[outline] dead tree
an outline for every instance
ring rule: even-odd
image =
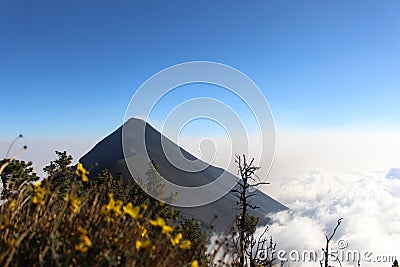
[[[323,267],[329,267],[329,261],[328,257],[330,256],[329,249],[329,244],[332,239],[334,236],[343,219],[344,218],[340,218],[339,220],[338,218],[337,224],[335,227],[333,232],[329,238],[327,235],[325,236],[326,240],[325,250],[324,248],[322,249],[324,253],[324,259],[320,261],[320,266]],[[324,260],[324,264],[323,266],[323,262]]]
[[[251,198],[257,194],[253,193],[250,193],[249,188],[255,186],[270,184],[266,182],[261,182],[257,181],[254,177],[256,171],[261,168],[254,166],[254,158],[252,158],[250,162],[247,162],[245,154],[241,157],[237,155],[235,161],[238,167],[238,174],[240,175],[240,179],[238,183],[238,188],[233,189],[232,191],[238,199],[237,202],[238,209],[241,211],[237,223],[239,238],[238,242],[238,246],[239,262],[240,266],[246,266],[246,255],[248,244],[248,238],[254,233],[256,225],[258,221],[258,217],[255,221],[255,225],[249,225],[251,217],[248,212],[251,209],[255,209],[259,208],[258,206],[251,204]],[[253,232],[250,231],[254,230]]]

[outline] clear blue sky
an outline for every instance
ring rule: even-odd
[[[0,137],[7,139],[22,133],[31,137],[103,137],[122,124],[125,110],[135,90],[151,75],[169,66],[187,61],[199,60],[216,61],[230,65],[242,71],[259,85],[269,102],[278,127],[290,129],[331,129],[356,128],[394,130],[400,130],[400,1],[182,1],[11,1],[0,1],[0,79],[1,101],[0,110],[2,117]]]

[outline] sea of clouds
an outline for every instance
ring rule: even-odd
[[[273,221],[268,233],[277,244],[276,251],[282,250],[281,257],[287,259],[286,266],[319,266],[319,261],[310,261],[306,253],[307,260],[299,260],[296,253],[302,254],[305,250],[318,251],[317,257],[321,255],[321,249],[326,246],[325,235],[330,236],[339,218],[344,218],[331,243],[332,253],[341,259],[341,265],[331,257],[331,265],[336,266],[357,266],[357,260],[346,255],[355,250],[360,251],[360,266],[392,266],[393,259],[386,256],[396,256],[400,259],[400,179],[393,179],[385,178],[386,171],[366,172],[351,172],[341,173],[316,170],[314,171],[304,171],[295,175],[287,175],[269,186],[268,192],[274,192],[278,200],[287,206],[290,210],[270,215]],[[261,233],[261,227],[256,233]]]

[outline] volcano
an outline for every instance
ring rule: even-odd
[[[84,166],[91,167],[91,175],[98,173],[104,169],[108,169],[113,175],[120,173],[125,180],[133,181],[133,177],[145,177],[149,166],[149,159],[154,160],[157,164],[160,175],[167,180],[177,185],[189,187],[195,187],[205,185],[215,180],[223,173],[227,174],[232,179],[237,180],[238,178],[222,169],[208,164],[197,158],[164,136],[149,124],[140,119],[132,118],[126,122],[116,130],[97,144],[86,154],[80,160]],[[194,207],[185,207],[179,208],[184,216],[191,217],[206,224],[212,221],[214,228],[218,231],[227,231],[239,212],[236,205],[237,199],[232,193],[228,193],[214,202],[202,206]],[[265,225],[268,221],[267,214],[280,211],[288,208],[256,188],[251,203],[256,205],[261,208],[249,211],[250,214],[259,217],[259,222]],[[202,170],[193,172],[182,170],[170,162],[170,155],[167,156],[164,150],[166,146],[175,151],[179,151],[189,163],[188,168]],[[128,127],[131,134],[130,145],[133,152],[128,155],[124,155],[123,138],[123,131],[124,127]],[[147,155],[143,154],[140,149],[135,151],[135,147],[139,147],[143,140],[147,151]],[[129,159],[130,164],[126,165]]]

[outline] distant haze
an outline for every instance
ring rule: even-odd
[[[70,139],[64,138],[43,140],[45,139],[35,139],[25,138],[17,141],[12,150],[11,155],[24,145],[28,145],[28,149],[19,154],[18,158],[27,161],[32,161],[36,173],[40,176],[44,176],[43,167],[47,165],[52,160],[56,159],[55,151],[62,151],[66,150],[74,159],[73,163],[75,164],[80,157],[96,144],[100,140],[92,139],[77,139],[79,138]],[[0,139],[0,158],[4,158],[6,155],[8,147],[12,140],[8,140]]]
[[[275,158],[269,178],[273,180],[283,175],[294,173],[300,170],[321,169],[332,171],[375,170],[388,170],[392,167],[400,166],[400,133],[396,132],[377,132],[335,131],[325,132],[321,131],[295,131],[291,132],[277,132],[276,141],[276,151]],[[216,142],[221,152],[216,155],[214,164],[218,166],[225,164],[225,159],[222,155],[228,155],[227,141],[222,138],[210,138]],[[180,145],[186,148],[196,156],[201,156],[196,139],[192,138],[182,138],[179,142]],[[202,151],[204,159],[209,159],[214,157],[211,155],[207,155],[206,151]],[[234,153],[242,153],[241,148],[236,148]],[[235,171],[234,164],[229,170]],[[202,147],[212,146],[209,144]],[[263,167],[262,162],[259,166]],[[251,150],[249,155],[252,156]]]
[[[301,170],[320,169],[332,171],[375,170],[389,171],[391,167],[400,167],[400,133],[394,132],[380,132],[332,131],[328,132],[306,131],[278,132],[276,138],[276,156],[269,177],[271,181],[285,175]],[[26,138],[17,142],[13,151],[25,144],[28,145],[28,150],[20,154],[19,158],[33,162],[36,171],[42,175],[41,169],[51,160],[55,158],[55,150],[66,150],[77,159],[92,148],[100,139],[66,139],[42,140]],[[223,167],[229,163],[227,158],[231,152],[229,148],[229,140],[223,137],[191,138],[182,136],[177,143],[189,151],[194,155],[203,159],[208,162],[212,161],[214,165]],[[0,144],[0,156],[4,157],[11,140],[1,139]],[[235,148],[232,152],[238,154],[247,153],[243,148]],[[235,174],[236,170],[234,163],[230,162],[229,170]],[[256,148],[253,143],[248,154],[253,157],[251,150]],[[203,149],[200,153],[199,145]],[[216,148],[212,143],[216,142]]]

